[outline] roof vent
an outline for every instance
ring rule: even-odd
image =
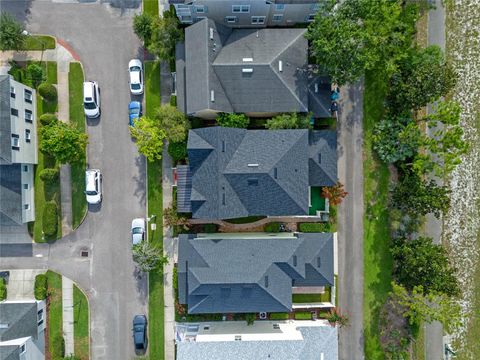
[[[324,360],[324,354],[323,351],[320,355],[320,360]]]
[[[268,275],[267,277],[266,275],[264,279],[265,283],[265,287],[268,287],[269,283]]]
[[[210,93],[210,101],[213,102],[215,101],[215,95],[214,90],[211,90]]]
[[[9,327],[10,326],[6,323],[0,323],[0,329],[5,329]]]
[[[221,149],[223,149],[220,151],[225,152],[226,147],[225,142],[225,140],[222,140],[222,145]]]
[[[279,72],[282,72],[283,70],[283,63],[280,59],[278,63],[279,68]]]
[[[250,163],[246,165],[249,167],[257,167],[260,165],[257,163]]]
[[[278,170],[276,166],[274,169],[274,179],[277,179],[278,177]]]
[[[318,83],[315,83],[314,88],[315,93],[318,93],[319,90]]]
[[[242,73],[253,73],[253,68],[243,68],[242,71]]]
[[[322,161],[322,157],[320,152],[318,155],[318,163],[321,163]]]
[[[253,58],[243,58],[242,61],[245,62],[253,62]]]
[[[209,34],[210,40],[213,40],[214,39],[213,34],[214,36],[214,29],[210,27],[209,30]]]
[[[317,267],[320,268],[321,266],[321,258],[319,257],[317,257]]]
[[[293,264],[296,268],[297,264],[297,256],[295,255],[293,255]]]

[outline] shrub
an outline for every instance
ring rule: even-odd
[[[187,151],[187,143],[185,142],[170,142],[168,146],[168,152],[170,156],[171,156],[175,163],[182,161],[186,159],[188,154]]]
[[[4,278],[0,278],[0,301],[6,300],[7,294],[6,282]]]
[[[38,91],[41,97],[45,100],[49,102],[52,102],[57,100],[57,90],[55,86],[51,84],[47,83],[43,83],[38,87]]]
[[[59,174],[59,170],[55,168],[44,168],[40,173],[40,179],[46,183],[53,183],[58,180]]]
[[[272,233],[276,233],[280,232],[280,223],[276,222],[270,222],[272,223],[267,223],[264,227],[264,231],[267,232]]]
[[[253,325],[253,324],[256,319],[256,314],[254,313],[249,313],[245,314],[245,319],[247,323],[247,325]]]
[[[329,232],[330,230],[330,224],[328,223],[300,223],[299,226],[299,231],[302,232],[310,233],[319,232]]]
[[[175,297],[175,301],[178,302],[178,270],[176,266],[174,266],[172,276],[172,284],[174,291]]]
[[[296,320],[311,320],[312,318],[312,316],[310,312],[295,312],[294,316]]]
[[[44,73],[43,68],[39,65],[34,63],[27,66],[27,77],[31,79],[33,87],[37,87],[44,79]]]
[[[287,320],[289,318],[289,314],[287,313],[272,313],[269,315],[269,319],[272,320]]]
[[[52,200],[46,203],[43,212],[42,223],[43,227],[43,231],[46,236],[52,236],[57,233],[58,225],[58,208],[56,202]]]
[[[177,105],[177,97],[174,95],[173,94],[170,98],[170,105],[176,107]]]
[[[53,339],[51,349],[51,358],[54,359],[62,359],[65,355],[65,343],[64,339],[62,335],[58,335]]]
[[[48,291],[48,287],[47,276],[44,274],[40,274],[35,277],[35,279],[34,292],[36,301],[37,300],[43,300],[47,297]]]
[[[218,227],[217,224],[205,224],[203,227],[203,231],[206,233],[216,233],[218,231]]]
[[[46,114],[42,114],[39,119],[40,123],[45,126],[49,125],[59,120],[55,114],[48,113],[44,113]]]
[[[249,124],[250,120],[247,116],[241,113],[222,113],[217,119],[217,124],[223,127],[244,128],[247,128]]]

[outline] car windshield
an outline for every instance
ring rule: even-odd
[[[97,192],[95,191],[86,191],[86,194],[92,196],[97,195]]]
[[[130,109],[130,114],[134,115],[138,115],[139,113],[139,109],[137,108],[134,108]]]
[[[137,84],[133,83],[131,85],[132,89],[137,90],[139,90],[141,88],[140,85],[141,84]]]
[[[141,234],[143,233],[143,229],[140,227],[136,227],[132,229],[132,233],[135,234]]]
[[[84,105],[85,109],[96,109],[96,106],[94,102],[84,102]]]
[[[141,70],[140,67],[136,66],[132,66],[131,68],[130,66],[130,71],[132,72],[136,71],[140,71]]]

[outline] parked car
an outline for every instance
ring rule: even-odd
[[[132,59],[128,65],[129,70],[130,86],[130,90],[133,95],[139,95],[143,94],[143,71],[142,62],[137,59]]]
[[[132,237],[132,244],[134,245],[138,244],[142,241],[144,240],[145,234],[145,219],[143,218],[137,218],[133,220],[132,221],[131,229]]]
[[[145,315],[135,315],[133,322],[133,335],[135,350],[138,351],[145,351],[147,347],[147,339],[146,335],[147,331],[147,320]]]
[[[97,82],[93,81],[88,81],[83,83],[83,93],[84,111],[86,116],[90,118],[95,118],[100,116],[100,93],[99,88]]]
[[[89,204],[99,204],[102,200],[102,176],[100,170],[96,169],[90,169],[86,171],[86,187],[85,189],[86,199]]]
[[[136,118],[137,119],[141,117],[141,103],[138,101],[131,101],[129,104],[129,124],[130,126],[134,126],[134,122]]]

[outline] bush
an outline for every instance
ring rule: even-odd
[[[31,79],[33,87],[37,87],[44,79],[44,73],[43,68],[39,65],[34,63],[27,66],[27,77]]]
[[[6,300],[7,294],[6,282],[4,278],[0,278],[0,301]]]
[[[312,318],[312,316],[310,312],[295,312],[294,316],[296,320],[311,320]]]
[[[53,339],[51,349],[51,358],[54,359],[62,359],[65,355],[65,343],[64,339],[62,335],[58,335]]]
[[[46,114],[42,114],[39,119],[40,123],[45,126],[49,125],[59,120],[55,114],[48,113],[44,113]]]
[[[48,292],[48,287],[47,276],[44,274],[40,274],[35,277],[35,279],[34,292],[36,301],[37,300],[42,300],[46,299]]]
[[[289,318],[289,314],[287,313],[272,313],[269,315],[269,319],[272,320],[288,320]]]
[[[217,224],[204,224],[203,229],[204,232],[207,233],[216,233],[218,231],[218,227]]]
[[[52,236],[56,235],[58,227],[58,207],[55,201],[52,200],[46,203],[43,212],[42,222],[43,228],[43,233],[47,236]]]
[[[256,314],[254,313],[249,313],[245,314],[245,319],[247,323],[247,325],[253,325],[253,324],[256,319]]]
[[[168,152],[170,156],[171,156],[175,163],[182,161],[186,159],[188,154],[187,151],[187,143],[185,142],[170,142],[168,146]]]
[[[218,125],[224,127],[243,128],[247,128],[249,124],[250,120],[245,114],[239,113],[223,113],[216,119],[218,124]]]
[[[171,95],[170,100],[170,105],[176,107],[177,105],[177,97],[175,95]]]
[[[276,222],[273,222],[265,224],[264,229],[265,232],[272,233],[276,233],[280,232],[280,223]]]
[[[41,97],[45,100],[49,102],[52,102],[57,100],[57,90],[55,86],[51,84],[47,83],[43,83],[38,87],[38,91]]]
[[[178,270],[176,266],[174,266],[172,276],[172,284],[174,291],[175,297],[175,301],[178,302]]]
[[[59,170],[55,168],[44,168],[40,173],[40,179],[46,183],[50,183],[49,184],[53,183],[58,180],[59,174]]]
[[[321,232],[329,232],[330,230],[330,224],[328,223],[300,223],[299,226],[299,231],[302,232],[310,233]]]

